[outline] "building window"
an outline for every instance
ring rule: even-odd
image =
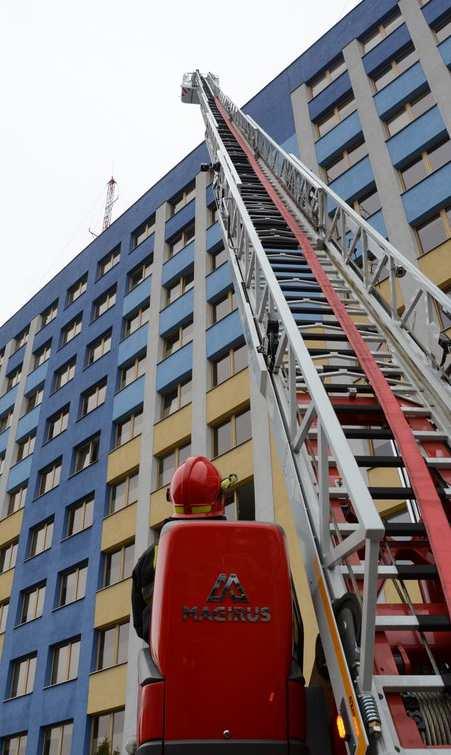
[[[15,337],[14,342],[14,351],[16,351],[26,345],[28,339],[28,335],[29,329],[28,327],[23,330]]]
[[[5,457],[6,453],[4,450],[0,455],[0,475],[3,474],[5,463]]]
[[[172,215],[176,213],[185,206],[193,199],[195,198],[195,183],[196,182],[192,181],[173,197],[169,201],[171,208],[171,213]]]
[[[167,289],[166,305],[167,303],[167,306],[194,287],[194,273],[190,272],[182,276],[176,281],[171,284]]]
[[[98,277],[101,277],[111,270],[114,266],[118,264],[120,260],[120,246],[118,246],[108,254],[99,261],[98,266]]]
[[[249,440],[252,436],[250,409],[245,410],[245,411],[230,417],[225,421],[213,428],[213,436],[214,456],[216,457]]]
[[[25,501],[28,489],[27,484],[24,484],[9,493],[8,507],[7,514],[8,516],[23,508],[25,504]]]
[[[248,353],[247,344],[242,344],[244,345],[232,349],[219,359],[213,362],[213,377],[212,381],[214,386],[220,385],[222,383],[233,375],[242,370],[248,366]]]
[[[184,463],[191,454],[191,442],[189,442],[179,446],[167,453],[158,457],[158,488],[169,484],[175,471],[180,465]]]
[[[118,447],[141,434],[142,430],[143,410],[139,408],[125,418],[115,423],[115,447]]]
[[[426,253],[443,243],[451,237],[451,208],[446,210],[442,209],[424,223],[416,228],[417,231],[421,252]]]
[[[126,365],[122,366],[119,371],[119,389],[122,389],[143,375],[144,375],[146,354],[139,355]]]
[[[57,486],[60,481],[62,462],[61,458],[59,458],[48,467],[40,471],[39,475],[38,490],[38,495],[42,495],[48,492]]]
[[[47,424],[47,441],[51,440],[60,434],[67,429],[69,420],[69,405],[66,405],[58,411],[58,412],[48,419]]]
[[[208,227],[218,222],[219,218],[219,211],[215,201],[207,207],[207,221]]]
[[[76,678],[78,674],[78,670],[80,646],[80,639],[77,638],[56,646],[52,650],[50,681],[50,685],[59,684]]]
[[[127,662],[127,651],[129,628],[129,622],[125,622],[102,630],[97,631],[97,657],[96,670],[100,670]]]
[[[55,391],[67,384],[71,380],[73,379],[75,372],[76,358],[74,357],[67,362],[60,368],[55,372],[55,379],[54,383],[55,387]]]
[[[436,38],[438,43],[440,43],[446,39],[451,35],[451,16],[447,15],[439,21],[438,25],[435,26],[434,30]]]
[[[3,573],[15,567],[17,555],[18,541],[16,540],[4,546],[0,550],[0,573]]]
[[[58,311],[58,300],[56,300],[41,313],[41,329],[47,325],[56,318]]]
[[[76,447],[74,454],[73,474],[79,472],[98,461],[100,440],[100,434],[96,434]]]
[[[152,270],[153,258],[151,254],[140,263],[131,270],[127,275],[127,290],[130,291],[132,290],[151,274]]]
[[[0,603],[0,634],[4,633],[6,630],[7,616],[8,618],[9,602],[7,601]]]
[[[2,739],[3,745],[1,751],[2,755],[25,755],[27,748],[27,732],[22,732],[24,733],[17,734],[3,738]]]
[[[111,347],[111,341],[112,333],[110,329],[104,333],[96,339],[92,343],[88,345],[87,350],[87,356],[86,363],[89,365],[93,363],[110,351]]]
[[[50,356],[51,352],[51,341],[49,341],[38,349],[34,354],[34,365],[33,369],[37,368],[48,360]]]
[[[91,742],[90,755],[97,755],[101,752],[110,755],[117,755],[121,752],[124,723],[124,710],[119,710],[114,712],[100,715],[92,718],[91,733]]]
[[[132,237],[132,248],[135,248],[155,232],[155,214],[153,214],[145,220],[143,224],[142,224],[133,232]]]
[[[342,121],[356,109],[356,104],[353,94],[349,94],[339,103],[318,120],[316,124],[318,136],[322,136],[328,132]]]
[[[45,582],[21,592],[21,597],[19,623],[22,624],[32,621],[42,616],[45,598],[46,587]]]
[[[235,506],[236,514],[237,519],[241,521],[255,521],[255,494],[253,479],[248,482],[241,485],[234,491],[233,498],[233,502]]]
[[[148,300],[130,315],[124,318],[123,334],[125,338],[137,330],[143,325],[149,321],[150,313],[150,302]]]
[[[10,390],[14,387],[20,382],[22,369],[22,365],[20,365],[12,371],[7,377],[7,382],[6,391]]]
[[[373,48],[386,37],[390,34],[399,26],[403,23],[403,20],[399,9],[397,9],[388,15],[384,20],[373,26],[371,30],[360,40],[363,46],[363,52],[366,53]]]
[[[104,403],[106,398],[107,384],[107,379],[105,378],[81,394],[80,415],[82,417],[93,411]]]
[[[411,188],[422,180],[429,174],[451,161],[451,140],[447,139],[444,143],[422,152],[420,156],[417,156],[413,162],[399,171],[402,178],[403,187],[406,191]]]
[[[21,461],[33,453],[35,442],[35,433],[26,436],[20,440],[17,444],[17,462]]]
[[[13,736],[4,738],[3,743],[2,755],[25,755],[27,746],[27,733],[17,734]]]
[[[58,606],[64,606],[83,598],[85,597],[86,585],[87,565],[80,565],[69,571],[62,574],[60,578],[59,599]]]
[[[382,205],[377,189],[373,188],[369,192],[355,200],[354,199],[353,206],[354,208],[365,220],[381,209]]]
[[[91,494],[86,497],[76,502],[68,507],[66,522],[66,537],[69,537],[90,527],[93,522],[94,494]]]
[[[211,267],[213,271],[217,269],[225,263],[228,259],[228,254],[225,248],[223,247],[215,254],[210,254],[211,260]]]
[[[116,287],[113,287],[96,299],[93,305],[93,314],[92,319],[95,320],[102,315],[112,307],[113,307],[116,301]]]
[[[135,553],[134,543],[129,543],[105,554],[104,569],[104,587],[110,586],[118,582],[129,578],[132,573],[134,565],[134,551]]]
[[[0,417],[0,433],[4,432],[4,431],[10,427],[12,419],[13,412],[12,408],[4,412]]]
[[[82,330],[82,315],[80,314],[71,321],[62,329],[61,334],[61,345],[65,345],[75,338]]]
[[[195,226],[194,222],[188,225],[183,229],[173,236],[168,242],[168,256],[169,258],[173,256],[183,249],[184,247],[194,239],[195,233]]]
[[[17,660],[12,663],[12,668],[10,690],[9,698],[14,698],[33,692],[36,666],[36,654],[31,654],[21,659]]]
[[[191,402],[192,398],[192,383],[191,378],[182,383],[178,383],[174,389],[162,396],[162,407],[161,416],[163,419]]]
[[[372,74],[372,79],[376,91],[379,91],[386,86],[417,61],[418,57],[415,50],[411,44],[410,46],[397,54],[389,63],[385,64],[382,68],[378,69],[376,73]]]
[[[419,117],[435,104],[432,94],[429,91],[419,96],[417,99],[407,103],[390,118],[386,122],[386,124],[389,136],[393,136]]]
[[[73,723],[69,722],[70,723],[59,724],[55,726],[45,728],[43,738],[43,755],[70,755],[71,751]]]
[[[185,345],[192,340],[193,334],[193,323],[190,322],[182,326],[181,326],[174,332],[163,339],[164,345],[164,358],[175,352],[176,350]]]
[[[117,483],[110,486],[109,503],[109,513],[111,514],[127,506],[137,502],[138,496],[138,472],[135,472]]]
[[[32,528],[30,536],[28,552],[28,558],[33,557],[51,548],[52,542],[54,525],[53,518]]]
[[[211,305],[212,317],[212,323],[215,323],[222,319],[235,310],[237,306],[235,293],[233,289],[228,290],[221,298]]]
[[[324,70],[313,79],[310,81],[311,97],[315,97],[346,70],[346,64],[342,56],[338,56],[333,62],[329,64],[328,68]]]
[[[44,391],[43,384],[26,396],[26,413],[31,411],[42,403]]]
[[[330,182],[334,180],[366,156],[367,156],[368,152],[366,144],[362,138],[357,145],[348,148],[336,155],[333,161],[326,169],[326,173],[327,181]]]
[[[68,289],[67,296],[67,305],[69,305],[76,301],[87,289],[87,273],[78,280]]]

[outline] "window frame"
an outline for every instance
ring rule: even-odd
[[[20,510],[24,508],[25,504],[26,497],[28,490],[28,481],[24,482],[12,490],[8,491],[8,501],[7,512],[6,516],[10,516]],[[17,507],[15,502],[17,493],[19,495],[19,504]],[[12,500],[14,495],[14,501]]]
[[[7,599],[0,602],[0,636],[6,632],[6,627],[8,618],[10,602],[9,599]]]
[[[15,699],[30,694],[34,691],[34,685],[36,672],[37,658],[37,653],[34,652],[18,658],[11,661],[11,668],[8,699]],[[18,672],[18,666],[23,663],[27,663],[27,667],[26,672],[25,691],[19,693],[13,694],[14,685],[18,685],[20,678],[20,669]],[[30,675],[32,680],[30,686]]]
[[[184,454],[181,458],[181,452],[185,449],[189,448],[188,457],[191,455],[191,443],[192,445],[191,436],[190,438],[180,442],[169,450],[155,456],[157,463],[157,486],[154,490],[158,490],[170,484],[170,478],[168,481],[164,481],[162,464],[166,458],[167,459],[174,454],[175,456],[175,461],[174,470],[178,468],[183,461],[180,460],[184,458]]]
[[[64,539],[71,537],[82,532],[92,526],[94,519],[95,493],[93,492],[84,496],[66,507],[64,527]],[[83,526],[79,529],[73,530],[75,519],[74,514],[78,509],[82,509],[82,522]],[[86,524],[87,511],[90,518],[89,524]]]
[[[447,144],[451,150],[451,139],[449,138],[429,148],[422,151],[419,155],[417,154],[414,160],[408,163],[402,168],[398,170],[403,191],[408,191],[437,170],[439,170],[450,162],[451,162],[451,152],[449,160],[440,164],[438,167],[434,167],[429,156]],[[404,173],[420,163],[424,166],[424,176],[408,186],[406,184]]]
[[[351,89],[340,101],[336,103],[317,119],[314,125],[317,139],[320,139],[341,123],[357,109],[357,103],[353,92]],[[321,130],[322,126],[328,122],[332,117],[336,120],[325,130]],[[349,105],[353,105],[353,108],[348,112],[342,113]]]
[[[120,262],[121,250],[121,245],[119,244],[100,259],[97,264],[97,276],[96,280],[98,280],[106,275],[111,270]]]
[[[130,360],[119,367],[118,392],[122,390],[135,381],[144,375],[144,364],[147,356],[145,352],[141,352],[140,354],[136,355]],[[133,367],[133,373],[137,373],[130,381],[126,382],[125,377],[126,373]]]
[[[216,458],[227,453],[252,439],[252,419],[250,405],[231,414],[225,419],[211,425],[213,432],[213,458]],[[247,413],[249,413],[249,418],[251,430],[250,437],[237,443],[237,419]],[[229,422],[231,427],[230,431],[231,443],[230,447],[220,452],[219,451],[217,432],[220,428],[225,427]]]
[[[138,500],[138,494],[137,487],[139,479],[139,467],[133,471],[130,471],[124,476],[112,483],[108,485],[108,502],[107,517],[137,502]],[[114,501],[116,491],[118,487],[126,483],[125,502],[121,505],[115,506]],[[136,498],[130,501],[131,491],[131,480],[136,480],[132,485],[136,485]]]
[[[31,391],[25,396],[26,404],[26,410],[24,416],[42,404],[44,392],[44,384],[42,384]],[[34,397],[34,401],[32,406],[30,406],[30,400]],[[36,403],[36,398],[40,398],[40,402]]]
[[[27,746],[27,739],[28,731],[18,733],[9,735],[3,738],[3,742],[2,755],[14,755],[22,753],[25,753]],[[14,751],[10,749],[12,744],[14,747]],[[5,745],[8,745],[8,749],[6,749]]]
[[[59,574],[58,591],[58,599],[57,608],[61,608],[65,606],[70,605],[84,598],[86,594],[87,576],[88,564],[86,561],[72,567],[69,569],[65,570]],[[64,583],[65,580],[73,574],[77,574],[76,582],[75,597],[73,600],[62,602],[62,598]],[[84,578],[84,591],[82,595],[79,595],[80,575],[85,570]]]
[[[365,55],[374,48],[400,26],[404,23],[403,17],[398,7],[389,12],[384,19],[373,25],[373,27],[362,35],[359,40],[362,46],[363,55]],[[393,21],[398,22],[393,26],[391,26]]]
[[[54,528],[54,517],[52,516],[30,528],[27,549],[27,553],[26,560],[33,558],[51,549],[53,540]],[[44,537],[43,546],[37,551],[38,542],[37,538],[42,531],[44,531]]]
[[[171,285],[169,285],[165,288],[166,294],[166,301],[165,306],[169,306],[182,297],[186,293],[194,288],[194,269],[188,273],[186,272],[173,281]],[[180,287],[179,293],[173,298],[171,298],[171,292],[179,287]]]
[[[451,237],[451,221],[448,215],[451,211],[451,207],[447,208],[442,208],[435,214],[429,217],[427,221],[418,225],[414,228],[420,253],[420,257],[429,253],[448,241]],[[421,239],[420,230],[431,224],[440,217],[443,230],[445,231],[445,235],[443,239],[433,246],[425,250]]]
[[[51,348],[52,340],[50,339],[36,350],[33,354],[33,371],[35,370],[43,364],[50,358],[51,354]]]
[[[379,92],[391,83],[403,73],[418,62],[418,54],[412,42],[401,50],[397,51],[392,58],[377,69],[375,73],[371,74],[370,78],[375,92]],[[392,73],[392,77],[380,86],[377,82],[388,73]],[[405,65],[405,61],[409,59],[412,55],[417,58]]]
[[[110,720],[108,724],[109,736],[105,738],[110,742],[113,748],[114,738],[116,734],[121,738],[124,730],[122,725],[121,731],[115,730],[115,723],[117,714],[122,714],[122,721],[124,721],[125,713],[125,708],[121,708],[113,711],[107,711],[91,716],[90,719],[91,724],[90,729],[90,736],[89,755],[96,755],[97,749],[100,743],[94,739],[94,734],[96,723],[101,718],[108,716]]]
[[[41,320],[40,325],[40,329],[45,327],[57,317],[58,313],[58,306],[59,300],[57,299],[45,309],[41,312],[40,316]]]
[[[210,303],[211,318],[211,326],[221,321],[237,309],[238,306],[235,292],[233,288],[230,288],[213,302]],[[226,303],[227,311],[218,317],[217,309],[218,305]]]
[[[195,178],[179,191],[169,200],[169,204],[171,209],[171,218],[175,215],[182,209],[188,205],[192,200],[196,198],[196,185]]]
[[[38,472],[38,479],[37,483],[38,487],[37,497],[44,495],[58,487],[61,481],[62,463],[62,457],[60,456]],[[48,474],[52,474],[52,486],[48,488],[45,487],[45,482]]]
[[[127,293],[131,292],[152,274],[153,262],[153,254],[151,254],[146,256],[143,260],[127,272]],[[142,273],[140,280],[132,284],[133,277],[139,272],[143,272]]]
[[[188,380],[181,381],[177,383],[173,391],[161,395],[161,405],[160,418],[165,419],[186,406],[192,402],[192,374]],[[175,408],[166,410],[165,404],[166,398],[175,394]],[[184,401],[182,388],[189,384],[191,385],[190,396],[189,401]]]
[[[80,394],[79,417],[81,419],[94,411],[105,403],[107,395],[107,390],[108,386],[107,381],[107,376],[106,376],[87,388]],[[95,405],[89,409],[89,402],[95,396]]]
[[[414,109],[417,104],[428,97],[432,97],[432,94],[430,90],[425,90],[424,92],[406,103],[394,113],[391,117],[384,121],[388,140],[395,136],[435,106],[435,102],[427,106],[425,110],[418,115],[416,115]],[[392,132],[389,127],[401,116],[404,115],[408,118],[408,121],[398,129]]]
[[[34,450],[36,439],[36,431],[34,430],[27,434],[16,441],[17,450],[16,457],[16,463],[18,463],[32,455]]]
[[[132,241],[131,245],[132,251],[142,244],[146,240],[155,232],[156,218],[156,213],[154,212],[134,230],[131,235]]]
[[[102,585],[101,589],[106,589],[127,579],[131,579],[135,557],[135,541],[133,539],[107,551],[103,555]],[[111,557],[120,553],[120,578],[114,581],[107,581],[107,575],[109,570],[111,578]],[[126,576],[126,550],[131,547],[133,550],[133,556],[131,560],[131,567],[130,574]]]
[[[54,387],[54,392],[58,391],[66,385],[73,379],[75,375],[76,363],[76,358],[77,357],[73,356],[54,371],[54,382],[53,380]],[[66,381],[61,384],[61,379],[66,372],[70,375]]]
[[[43,615],[46,593],[46,580],[44,580],[23,590],[22,590],[20,594],[18,625],[21,626],[39,618]],[[33,598],[33,607],[31,616],[28,618],[28,612],[30,608],[30,598]]]
[[[115,667],[127,663],[127,658],[124,660],[120,660],[120,635],[121,627],[128,627],[128,632],[130,629],[130,618],[107,626],[102,627],[96,630],[95,672]],[[114,662],[109,665],[105,665],[101,659],[101,655],[104,655],[105,643],[105,634],[114,630]]]
[[[100,447],[101,435],[98,431],[75,446],[73,452],[72,475],[78,474],[99,461],[100,455]],[[81,455],[85,453],[85,448],[88,452],[85,458],[90,460],[81,466],[79,466]]]
[[[193,340],[193,320],[190,320],[183,325],[179,325],[178,328],[162,338],[163,344],[163,359],[167,358],[184,346],[185,346]],[[186,340],[185,332],[191,326],[191,334],[188,334],[188,340]]]
[[[42,737],[43,750],[42,748],[43,755],[46,755],[46,747],[47,743],[52,743],[48,739],[48,737],[53,735],[54,730],[61,730],[61,735],[58,742],[58,751],[57,755],[65,755],[65,752],[63,750],[63,746],[65,741],[66,735],[65,731],[66,727],[70,727],[71,731],[70,736],[70,746],[72,745],[73,727],[73,723],[72,719],[67,721],[50,725],[43,728],[43,739]]]
[[[123,339],[127,338],[141,328],[141,327],[149,322],[151,310],[150,307],[150,299],[147,299],[139,305],[139,306],[123,317],[123,322],[122,335]],[[138,325],[131,326],[136,320]]]
[[[135,430],[135,425],[137,417],[141,417],[140,423],[142,422],[143,412],[143,406],[139,407],[136,407],[124,417],[114,423],[114,443],[113,448],[116,449],[129,442],[140,435],[142,431],[140,428],[137,433]],[[129,422],[131,422],[131,436],[126,440],[122,440],[120,437],[120,428]]]
[[[0,549],[0,574],[4,574],[14,568],[17,562],[18,538],[16,538],[2,545]]]
[[[56,644],[51,647],[50,652],[50,662],[48,687],[52,687],[77,679],[78,675],[81,644],[81,636],[77,636]],[[59,670],[58,665],[60,651],[65,648],[69,648],[66,666],[63,673],[64,678],[58,681],[58,674]],[[71,672],[72,658],[76,645],[77,663],[76,673],[75,676],[70,676]]]
[[[95,322],[107,312],[114,307],[117,301],[117,285],[114,284],[95,299],[92,304],[92,311],[91,322]],[[106,305],[104,309],[104,305]]]
[[[65,346],[76,338],[82,331],[82,313],[80,313],[73,318],[61,328],[60,344],[60,348]]]
[[[46,442],[49,442],[58,436],[67,429],[69,423],[70,409],[70,403],[67,403],[56,412],[47,419],[46,424],[46,432],[45,434]],[[62,424],[60,425],[64,425],[64,420],[67,418],[66,424],[57,432],[51,432],[58,422]]]
[[[112,329],[110,328],[96,338],[87,345],[86,350],[86,362],[85,360],[86,367],[90,366],[96,362],[111,351],[112,339]],[[95,358],[91,358],[91,356],[99,346],[102,346],[102,352],[99,356]],[[105,346],[106,342],[109,348],[105,349]]]
[[[167,252],[166,259],[170,259],[175,256],[185,248],[190,243],[194,241],[196,233],[195,220],[193,219],[169,239],[166,241]]]
[[[87,289],[88,279],[88,274],[87,272],[79,278],[67,289],[66,298],[66,308],[72,304],[76,301],[85,293]]]
[[[230,348],[219,360],[211,360],[212,371],[211,374],[212,390],[220,385],[221,385],[229,379],[243,370],[248,368],[248,358],[246,366],[236,369],[236,365],[235,360],[236,356],[236,352],[240,351],[243,349],[247,352],[247,346],[245,341],[242,345]],[[223,361],[227,359],[229,363],[229,372],[228,376],[219,382],[217,379],[217,367],[218,363]]]
[[[307,83],[310,91],[310,99],[314,99],[316,97],[334,81],[347,70],[346,62],[343,57],[339,55],[334,60],[329,63],[327,67],[318,73]],[[315,90],[318,86],[321,88]]]

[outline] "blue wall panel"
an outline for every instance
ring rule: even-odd
[[[219,222],[216,222],[207,229],[206,240],[206,245],[207,251],[209,251],[219,244],[223,242],[222,234]]]
[[[147,322],[132,334],[120,342],[118,352],[118,366],[122,365],[144,349],[147,347],[148,326]]]
[[[151,285],[151,276],[150,276],[144,280],[124,297],[122,309],[123,317],[136,308],[148,298],[150,297]]]
[[[28,479],[30,475],[32,462],[32,456],[30,456],[11,467],[8,479],[7,488],[8,491],[13,489]]]
[[[195,201],[194,199],[181,209],[166,222],[165,231],[165,240],[169,239],[189,222],[194,220],[195,212]]]
[[[239,311],[235,310],[226,317],[210,327],[207,331],[207,343],[206,341],[207,359],[219,358],[227,349],[233,347],[242,338],[243,330],[240,318]]]
[[[7,429],[0,433],[0,453],[1,453],[6,450],[8,441],[9,430]]]
[[[444,62],[448,68],[451,68],[451,37],[449,37],[441,43],[438,48]]]
[[[447,131],[438,107],[434,107],[406,127],[399,133],[395,135],[386,143],[393,163],[395,167],[401,166],[404,161],[432,145],[443,137]]]
[[[22,364],[24,356],[25,350],[25,346],[24,346],[17,350],[9,357],[6,369],[6,374],[9,374],[18,367]]]
[[[161,311],[159,327],[160,336],[164,336],[174,330],[179,326],[184,324],[190,319],[192,319],[193,307],[193,298],[194,290],[192,289],[185,294],[181,296]]]
[[[135,407],[142,403],[144,398],[144,388],[145,376],[142,376],[117,393],[114,397],[112,417],[114,420],[128,413]]]
[[[215,197],[212,183],[211,183],[207,186],[206,193],[206,203],[208,207],[213,201],[214,201]]]
[[[448,164],[439,169],[408,191],[404,193],[402,197],[407,219],[409,223],[418,223],[428,215],[433,213],[437,209],[451,204],[451,163]]]
[[[156,389],[160,392],[168,390],[188,375],[192,370],[192,341],[186,345],[180,348],[164,360],[158,364],[157,369]]]
[[[363,59],[363,63],[365,70],[369,75],[382,65],[387,62],[400,50],[411,42],[410,35],[405,23],[396,29],[387,37],[365,55]]]
[[[329,132],[316,142],[316,152],[318,161],[320,165],[326,164],[327,161],[336,154],[344,149],[352,143],[362,133],[362,129],[358,112],[359,111],[355,111]]]
[[[368,219],[368,223],[385,238],[387,238],[387,233],[384,219],[382,210],[373,215]]]
[[[179,252],[171,258],[163,265],[162,280],[162,285],[166,286],[175,280],[190,269],[194,263],[194,253],[195,243],[193,240]]]
[[[314,121],[348,93],[352,91],[351,83],[348,72],[346,71],[309,102],[309,108],[310,118]]]
[[[32,430],[37,427],[39,420],[41,406],[38,406],[26,414],[21,417],[18,422],[17,427],[16,440],[22,438]]]
[[[207,285],[206,293],[207,301],[212,302],[228,289],[232,287],[232,283],[231,268],[228,262],[226,262],[213,272],[206,277],[206,287]]]
[[[18,389],[18,386],[15,386],[0,397],[0,415],[1,415],[14,405]]]
[[[342,198],[347,201],[351,200],[371,186],[374,181],[374,177],[371,166],[370,160],[367,156],[330,184],[330,188]]]
[[[27,393],[31,391],[39,385],[45,380],[47,374],[49,363],[49,361],[47,361],[41,365],[27,376],[26,383],[25,392]]]
[[[406,102],[410,100],[417,94],[424,90],[426,85],[426,78],[420,63],[416,63],[378,93],[374,98],[377,112],[382,119],[387,119],[390,114],[401,107]]]
[[[425,17],[428,23],[432,24],[445,14],[451,10],[450,0],[431,0],[422,9]]]

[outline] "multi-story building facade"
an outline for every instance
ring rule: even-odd
[[[289,513],[281,469],[273,447],[265,405],[249,379],[246,352],[229,269],[216,216],[209,173],[199,171],[208,154],[202,144],[157,183],[28,302],[0,329],[0,752],[4,755],[65,754],[123,752],[123,742],[134,730],[136,694],[135,654],[139,646],[130,623],[130,574],[135,559],[156,536],[169,510],[164,491],[174,469],[190,453],[210,455],[222,473],[237,472],[241,482],[228,516],[278,520],[286,529],[307,631],[306,665],[311,664],[314,621]],[[296,154],[444,290],[451,285],[451,193],[451,0],[365,0],[254,97],[245,108],[282,146]]]

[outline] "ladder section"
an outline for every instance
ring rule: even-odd
[[[204,80],[196,73],[197,93],[207,127],[207,142],[215,172],[214,185],[225,239],[229,249],[246,336],[251,349],[251,369],[267,399],[304,555],[329,673],[338,710],[345,715],[350,733],[348,752],[366,752],[371,741],[373,753],[428,752],[431,746],[440,746],[451,753],[449,718],[450,605],[451,601],[449,508],[451,472],[447,417],[446,357],[439,360],[406,326],[410,316],[399,322],[397,310],[388,315],[376,292],[369,294],[364,278],[368,276],[368,231],[362,221],[351,242],[353,263],[349,266],[333,232],[318,232],[324,202],[311,176],[307,202],[278,178],[285,155],[267,162],[254,147],[262,132],[220,92],[215,79]],[[435,288],[429,281],[423,296],[437,299]],[[427,365],[417,371],[414,357]],[[409,345],[407,363],[404,357],[406,341]],[[408,263],[396,252],[396,262]],[[379,511],[388,520],[385,529]]]

